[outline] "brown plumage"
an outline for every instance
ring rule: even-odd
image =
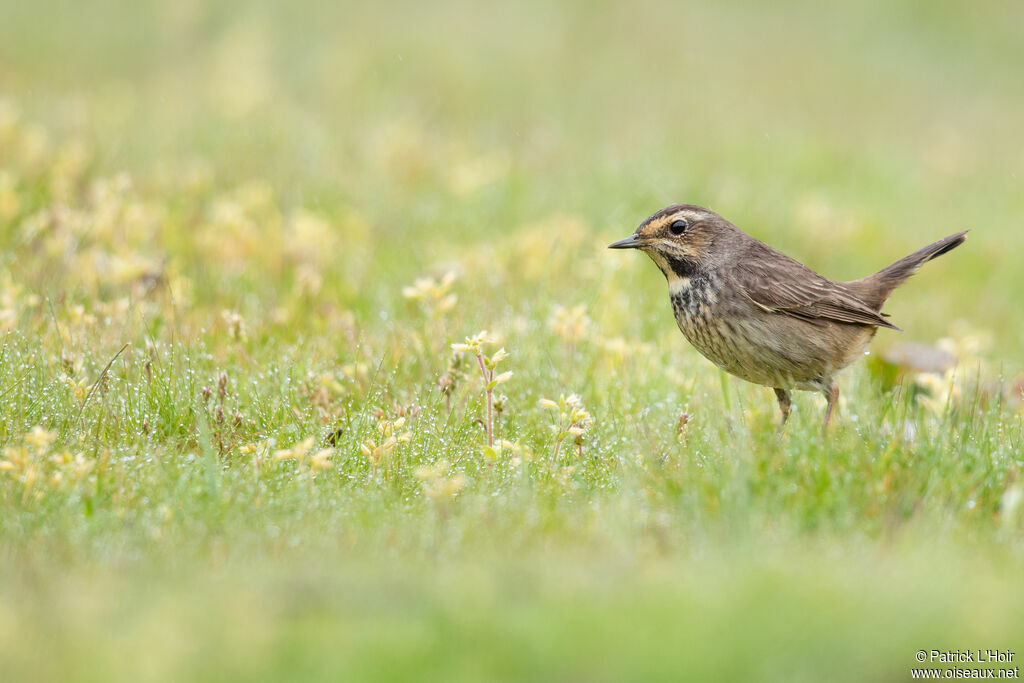
[[[672,205],[647,218],[631,237],[612,244],[610,248],[637,248],[650,255],[668,280],[672,306],[680,330],[695,348],[719,367],[743,379],[774,388],[784,424],[790,412],[790,389],[821,391],[826,397],[825,426],[829,422],[840,392],[834,375],[862,355],[879,326],[897,329],[880,310],[891,293],[926,262],[963,244],[966,232],[952,235],[925,247],[870,276],[850,282],[833,282],[784,254],[751,237],[714,212],[694,205]]]

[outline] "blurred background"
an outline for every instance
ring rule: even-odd
[[[643,217],[674,200],[711,206],[743,228],[837,279],[857,278],[942,235],[972,228],[971,246],[936,268],[914,295],[899,294],[890,304],[897,321],[922,323],[931,336],[945,334],[944,318],[977,316],[1007,354],[1018,346],[1024,326],[1016,300],[1024,277],[1011,255],[1021,247],[1024,92],[1021,3],[879,1],[819,3],[524,2],[509,6],[458,1],[358,3],[55,2],[0,4],[0,86],[7,107],[43,127],[29,145],[79,144],[101,170],[135,172],[142,183],[173,177],[224,184],[264,179],[286,203],[330,209],[348,205],[371,219],[373,231],[417,246],[410,258],[426,259],[432,244],[486,240],[555,214],[577,217],[603,238],[628,234]],[[940,316],[916,313],[927,302]]]

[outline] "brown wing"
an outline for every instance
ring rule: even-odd
[[[899,329],[887,321],[882,315],[841,285],[823,277],[796,261],[760,243],[735,269],[738,287],[749,300],[762,310],[810,321],[832,321]]]

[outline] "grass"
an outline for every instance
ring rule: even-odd
[[[566,4],[487,8],[470,3],[339,5],[92,3],[88,6],[0,2],[0,665],[12,680],[526,680],[908,680],[919,649],[1019,648],[1024,539],[1021,470],[1024,275],[1013,256],[1023,247],[1019,121],[1024,115],[1018,6],[897,3]],[[923,268],[887,306],[903,333],[880,331],[869,358],[842,376],[843,399],[835,430],[821,434],[822,399],[797,393],[792,422],[778,433],[772,392],[719,374],[675,330],[662,278],[643,256],[604,250],[655,209],[678,199],[712,206],[744,228],[835,279],[858,278],[943,235],[972,228],[967,245]],[[906,340],[941,346],[959,359],[956,368],[933,376],[886,363],[884,351]]]

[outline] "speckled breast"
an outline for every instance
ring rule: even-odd
[[[717,321],[718,317],[717,306],[718,302],[717,287],[711,276],[704,274],[689,278],[682,278],[670,284],[670,297],[674,315],[680,330],[692,345],[711,361],[726,369],[730,355],[727,342]]]
[[[795,367],[782,355],[772,348],[765,338],[765,330],[758,329],[758,320],[729,308],[720,296],[721,286],[713,274],[703,274],[688,278],[682,278],[670,284],[670,299],[679,329],[691,344],[704,356],[720,368],[745,380],[769,386],[794,386],[806,378],[793,378]]]

